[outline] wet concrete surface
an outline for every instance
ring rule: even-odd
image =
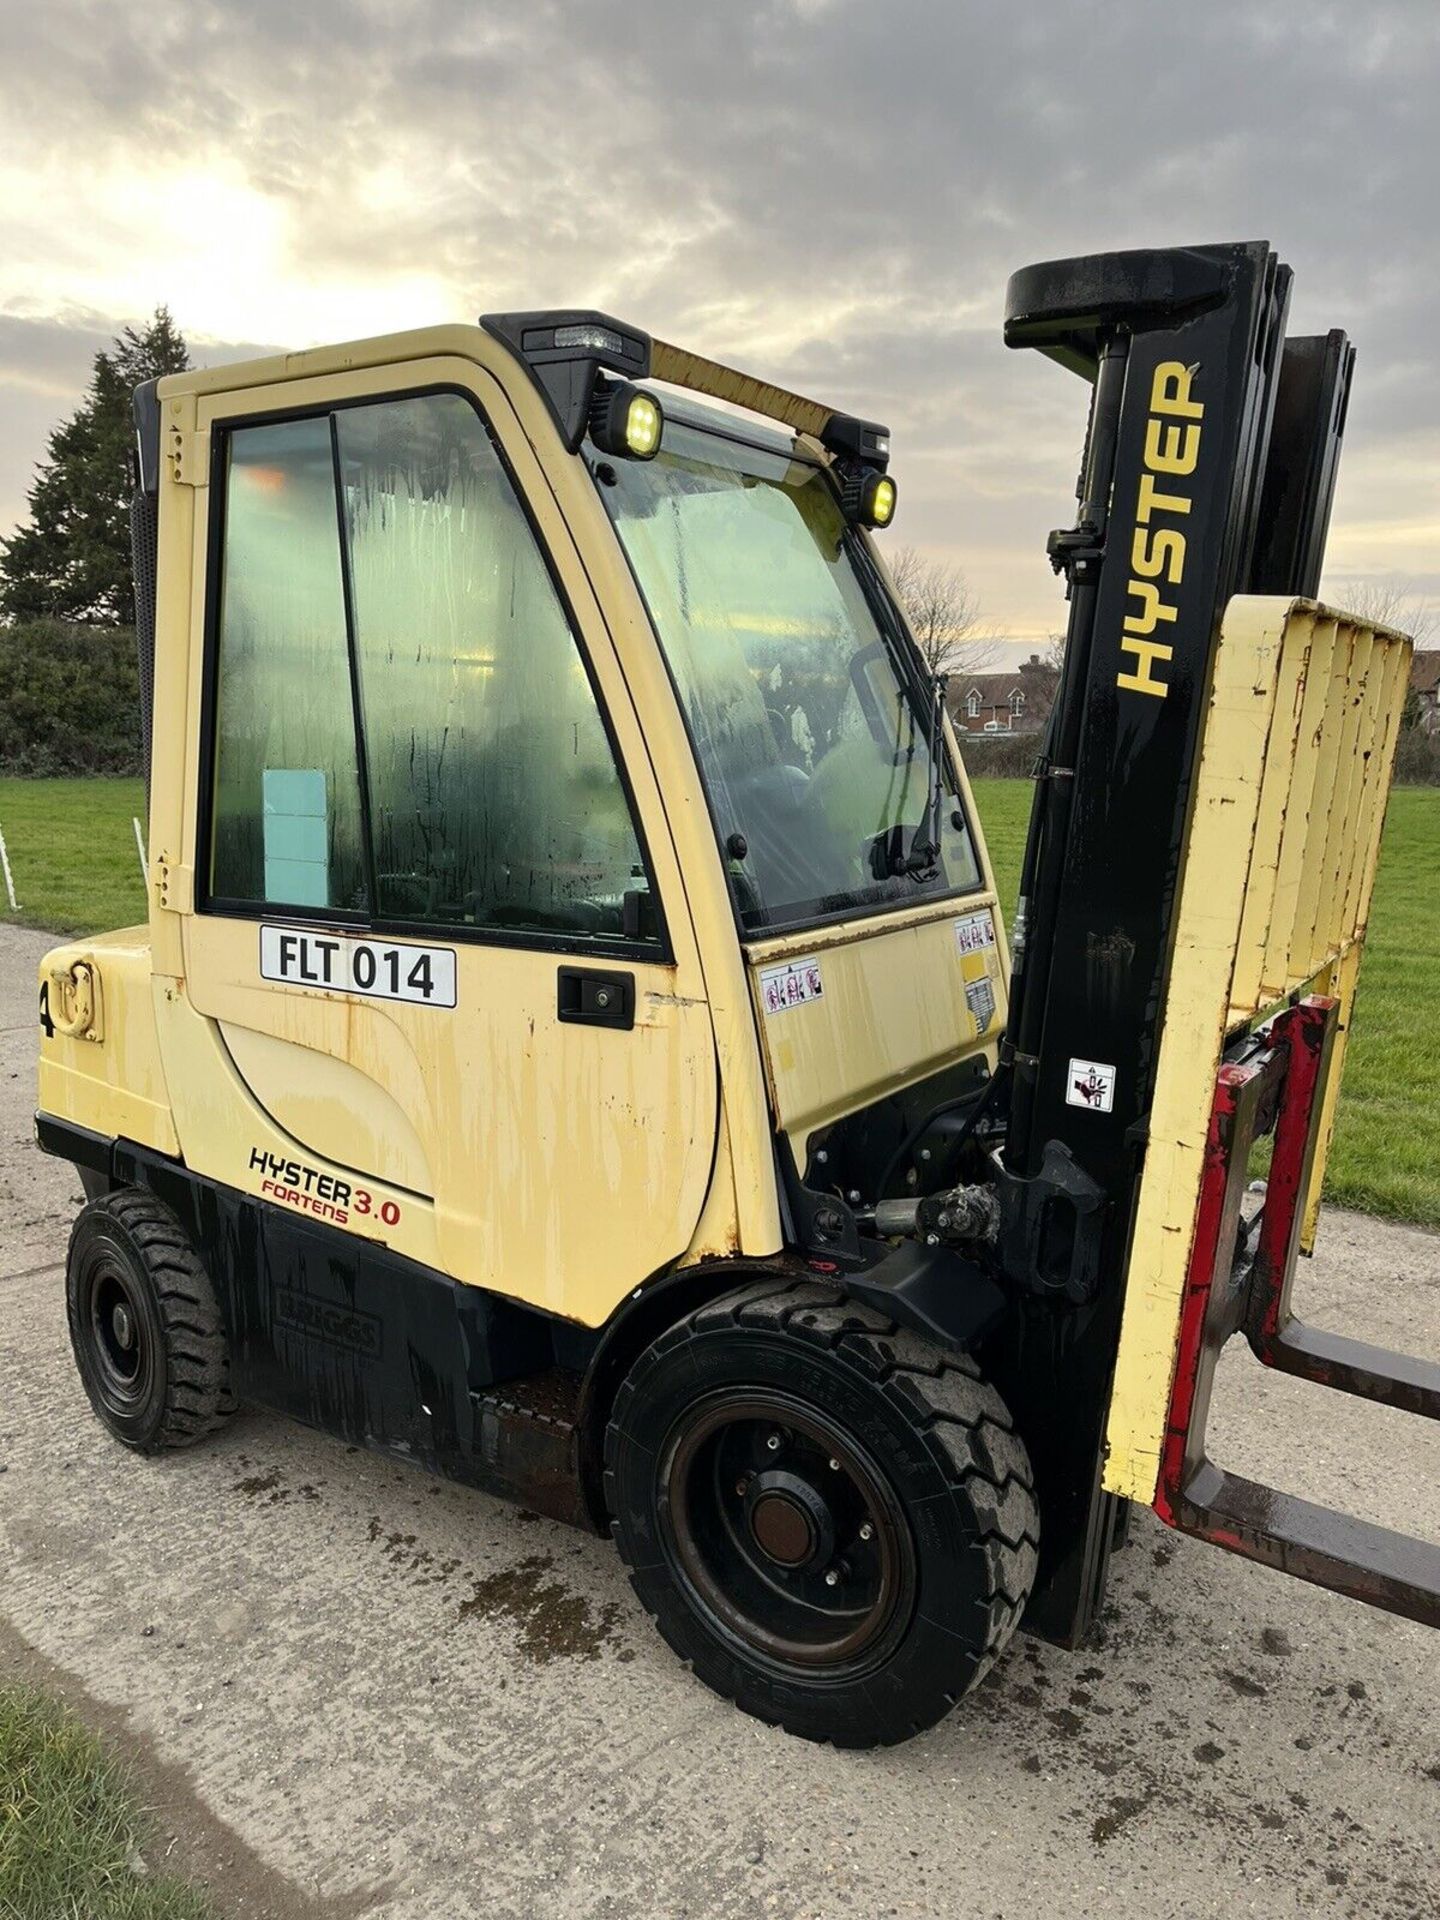
[[[1020,1638],[977,1695],[931,1735],[889,1752],[852,1756],[806,1746],[739,1716],[681,1670],[642,1616],[607,1544],[253,1411],[195,1452],[145,1462],[111,1443],[90,1414],[67,1351],[61,1265],[79,1184],[33,1149],[33,971],[44,937],[0,929],[0,1669],[35,1676],[69,1695],[138,1765],[171,1857],[211,1878],[221,1910],[243,1920],[373,1913],[391,1920],[780,1916],[973,1916],[978,1920],[1130,1914],[1154,1920],[1243,1915],[1432,1920],[1440,1905],[1440,1636],[1234,1559],[1137,1516],[1094,1644],[1071,1654]],[[1435,1538],[1440,1531],[1440,1431],[1269,1375],[1239,1357],[1224,1370],[1212,1432],[1225,1464]],[[1304,1309],[1322,1322],[1433,1355],[1440,1347],[1440,1237],[1333,1214],[1305,1283]]]

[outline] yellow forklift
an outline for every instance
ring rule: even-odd
[[[1093,1621],[1130,1501],[1186,1531],[1421,1620],[1440,1619],[1440,1552],[1226,1474],[1204,1452],[1214,1356],[1238,1330],[1267,1364],[1435,1417],[1440,1370],[1305,1329],[1289,1313],[1290,1276],[1313,1228],[1407,673],[1408,640],[1314,602],[1352,365],[1345,337],[1286,339],[1289,269],[1251,243],[1087,257],[1025,269],[1009,285],[1005,336],[1080,373],[1091,391],[1076,522],[1049,543],[1071,600],[1064,674],[1039,761],[1021,899],[1009,942],[956,741],[871,538],[897,507],[887,430],[693,355],[596,311],[526,312],[172,377],[138,390],[134,512],[151,853],[148,925],[57,948],[41,966],[38,1138],[85,1182],[67,1274],[70,1332],[86,1392],[112,1434],[141,1453],[192,1443],[247,1400],[615,1537],[643,1606],[701,1679],[761,1719],[845,1746],[895,1742],[933,1723],[986,1673],[1018,1625],[1073,1646]],[[1273,1136],[1265,1202],[1247,1191],[1252,1146]]]

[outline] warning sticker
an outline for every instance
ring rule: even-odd
[[[1115,1065],[1072,1058],[1069,1062],[1069,1072],[1066,1094],[1067,1104],[1107,1114],[1113,1110],[1116,1077]]]
[[[965,988],[966,1003],[977,1024],[977,1032],[982,1035],[987,1031],[995,1014],[996,1004],[993,985],[988,975],[975,981],[966,983]]]
[[[961,953],[966,954],[995,948],[996,938],[993,916],[989,908],[958,918],[954,924],[957,944]]]
[[[768,1016],[823,997],[823,984],[819,960],[811,957],[763,969],[759,976],[762,1005]]]
[[[953,922],[966,1006],[975,1023],[975,1037],[986,1035],[996,1016],[999,961],[996,930],[992,912],[986,908],[962,916]]]

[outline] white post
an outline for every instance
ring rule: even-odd
[[[3,873],[10,911],[19,912],[19,905],[16,899],[11,871],[3,833],[0,831],[0,868],[3,868]]]
[[[148,865],[139,817],[132,816],[132,824],[145,887],[148,894]]]

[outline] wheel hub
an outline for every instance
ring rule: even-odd
[[[786,1667],[839,1669],[876,1661],[901,1629],[914,1593],[914,1547],[889,1486],[868,1455],[824,1410],[778,1389],[712,1393],[688,1409],[674,1427],[658,1462],[660,1519],[669,1554],[698,1606],[724,1631]]]
[[[829,1508],[820,1492],[809,1481],[787,1471],[771,1470],[755,1476],[746,1494],[746,1515],[752,1535],[764,1554],[783,1568],[799,1569],[829,1558],[834,1546],[834,1522]]]
[[[91,1348],[98,1369],[101,1389],[110,1404],[127,1408],[144,1395],[152,1368],[141,1314],[126,1276],[118,1267],[100,1263],[88,1277]]]
[[[135,1330],[129,1307],[122,1302],[115,1306],[112,1317],[112,1330],[117,1346],[125,1353],[131,1352],[135,1344]]]

